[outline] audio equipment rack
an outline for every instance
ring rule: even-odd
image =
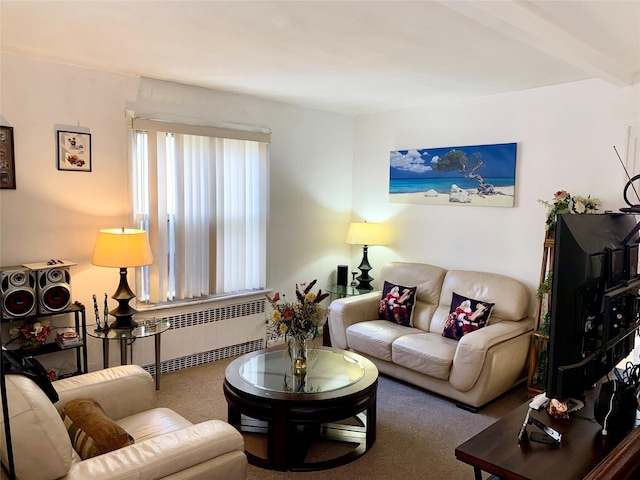
[[[63,351],[71,350],[75,349],[76,355],[76,369],[75,375],[87,373],[87,354],[86,345],[87,341],[86,334],[86,314],[84,305],[76,301],[66,310],[53,313],[49,313],[37,314],[19,318],[13,318],[7,319],[0,317],[2,323],[29,323],[43,317],[48,317],[66,314],[74,314],[74,323],[73,327],[82,339],[82,344],[77,345],[65,348],[61,348],[55,341],[46,343],[35,349],[23,349],[22,351],[32,356],[38,356]]]

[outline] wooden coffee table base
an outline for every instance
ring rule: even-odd
[[[306,425],[291,429],[287,435],[288,452],[281,449],[281,453],[287,453],[286,458],[277,458],[277,454],[271,446],[277,445],[274,435],[269,438],[268,422],[256,420],[241,415],[241,424],[233,424],[240,431],[246,434],[262,435],[272,458],[265,458],[247,449],[245,453],[250,464],[267,469],[299,471],[312,471],[328,469],[343,465],[357,459],[369,450],[375,439],[370,438],[375,435],[374,428],[367,430],[367,414],[363,412],[344,423],[329,423],[318,426]],[[314,447],[319,448],[327,448],[346,453],[327,459],[311,461],[305,460]],[[284,461],[284,465],[277,464]]]
[[[364,378],[350,386],[325,392],[311,393],[289,393],[270,391],[254,387],[239,377],[237,365],[246,360],[241,357],[227,367],[223,389],[228,405],[228,422],[246,435],[253,434],[261,436],[266,443],[266,458],[249,451],[245,452],[251,465],[283,471],[289,470],[306,471],[333,468],[355,460],[371,448],[376,440],[376,414],[377,370],[366,358],[359,359],[367,365]],[[331,452],[333,448],[339,453],[328,459],[313,460],[317,455],[308,455],[317,446]],[[343,353],[352,357],[357,356],[349,351]]]

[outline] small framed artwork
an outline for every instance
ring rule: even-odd
[[[91,134],[57,130],[57,166],[58,170],[71,171],[91,172]]]
[[[13,136],[13,127],[0,126],[0,189],[16,189],[15,168],[14,141]]]

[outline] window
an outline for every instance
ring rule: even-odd
[[[192,126],[135,118],[132,124],[132,161],[133,213],[136,226],[147,231],[154,255],[153,265],[141,268],[137,288],[139,302],[160,303],[256,290],[266,287],[266,231],[269,133]]]

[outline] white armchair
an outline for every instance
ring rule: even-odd
[[[245,479],[247,464],[242,436],[232,426],[221,420],[210,420],[195,425],[170,409],[156,407],[155,385],[151,376],[138,365],[125,365],[52,382],[59,395],[59,401],[53,405],[46,395],[31,379],[18,375],[7,375],[6,379],[12,443],[16,477],[23,480],[85,479],[104,480],[127,479],[189,479],[226,480]],[[67,402],[78,398],[91,398],[101,406],[108,417],[113,420],[136,440],[133,444],[83,461],[74,449],[60,414]],[[7,451],[3,425],[1,461],[8,470]]]

